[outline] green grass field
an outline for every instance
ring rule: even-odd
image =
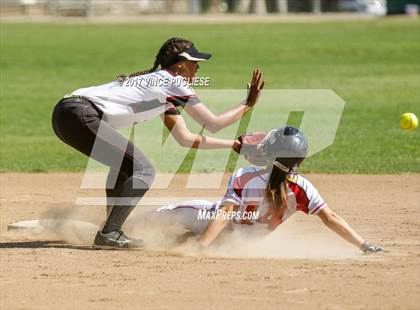
[[[59,141],[53,134],[50,123],[51,112],[54,105],[64,94],[78,88],[107,82],[117,75],[151,67],[155,54],[163,41],[172,36],[186,37],[196,42],[200,49],[212,52],[214,56],[211,61],[201,65],[200,75],[211,76],[211,88],[238,89],[244,87],[254,67],[260,67],[264,72],[267,83],[266,88],[279,89],[331,89],[344,99],[346,104],[336,139],[332,146],[308,159],[304,166],[304,171],[334,173],[393,173],[420,172],[419,130],[408,133],[399,129],[399,116],[406,111],[420,115],[420,29],[418,20],[370,20],[372,21],[260,24],[160,24],[77,24],[43,23],[1,24],[1,120],[1,171],[80,171],[85,168],[86,158]],[[204,163],[198,170],[210,171],[221,169],[214,161],[216,151],[206,151]],[[161,161],[160,171],[170,171],[170,161]],[[232,102],[210,107],[215,111],[225,110]],[[154,150],[145,150],[153,158],[165,158],[166,154],[153,154]],[[174,146],[173,153],[180,148]]]

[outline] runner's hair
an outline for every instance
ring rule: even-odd
[[[292,167],[289,172],[285,172],[278,167],[273,165],[272,169],[267,186],[265,190],[265,195],[273,209],[274,214],[279,212],[281,208],[287,208],[287,178],[289,174],[293,173],[303,160],[303,158],[278,158],[275,160],[287,167]]]
[[[287,172],[282,171],[281,169],[276,166],[273,166],[272,170],[265,192],[266,197],[268,201],[273,208],[273,212],[274,211],[278,210],[283,207],[287,208],[287,193],[286,189],[287,183]]]
[[[159,66],[163,69],[168,68],[179,61],[179,54],[185,51],[194,44],[190,41],[185,39],[179,38],[174,37],[169,39],[163,44],[159,50],[158,54],[156,56],[155,61],[153,65],[150,69],[132,73],[127,77],[133,77],[149,73],[154,72],[159,68]],[[124,80],[128,75],[123,74],[117,75],[117,79],[121,79]]]

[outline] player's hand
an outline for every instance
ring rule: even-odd
[[[240,152],[241,146],[242,148],[242,143],[239,138],[237,139],[235,139],[233,145],[232,144],[232,149],[239,154]]]
[[[375,253],[383,251],[383,248],[374,244],[373,244],[366,240],[361,246],[360,248],[364,253],[368,254]]]
[[[264,81],[262,78],[263,74],[262,73],[259,69],[254,69],[252,79],[250,84],[248,84],[248,91],[249,89],[247,100],[246,99],[246,104],[248,107],[252,107],[257,103],[260,92],[263,88],[264,86]]]

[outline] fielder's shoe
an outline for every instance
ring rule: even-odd
[[[127,237],[122,231],[118,230],[119,231],[112,231],[106,234],[99,231],[97,233],[94,241],[93,248],[98,249],[122,249],[141,248],[144,244],[143,240],[139,239],[135,239]]]

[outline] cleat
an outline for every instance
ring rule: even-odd
[[[139,239],[135,239],[127,237],[122,231],[118,230],[116,231],[112,231],[106,234],[98,231],[95,238],[93,246],[94,249],[128,249],[143,248],[144,244],[143,240]]]

